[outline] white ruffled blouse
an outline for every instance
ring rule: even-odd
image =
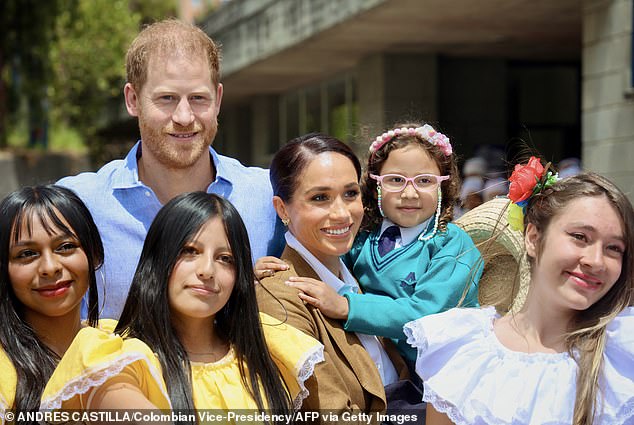
[[[575,399],[577,364],[568,353],[527,353],[512,351],[501,344],[493,331],[493,323],[499,316],[493,307],[479,309],[453,309],[443,313],[427,316],[406,324],[404,330],[410,344],[418,349],[416,371],[424,381],[424,401],[432,404],[436,410],[446,414],[455,424],[531,424],[548,425],[571,424]],[[608,325],[603,368],[600,380],[600,393],[595,420],[596,425],[634,424],[634,308],[628,307]]]

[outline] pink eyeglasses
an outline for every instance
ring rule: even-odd
[[[410,181],[415,189],[420,192],[427,192],[436,189],[441,182],[450,179],[449,175],[439,176],[431,174],[421,174],[411,178],[396,174],[386,174],[381,176],[370,174],[371,178],[378,181],[383,189],[389,192],[399,192],[405,189],[405,188]]]

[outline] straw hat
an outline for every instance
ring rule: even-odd
[[[506,212],[510,202],[507,198],[495,198],[469,211],[454,222],[469,234],[480,251],[484,260],[484,270],[479,283],[479,301],[481,305],[494,305],[500,313],[519,310],[525,300],[530,279],[530,270],[524,251],[524,241],[522,232],[512,230],[508,224]]]

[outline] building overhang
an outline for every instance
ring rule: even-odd
[[[425,53],[464,57],[501,57],[520,60],[579,60],[581,55],[581,3],[577,0],[270,0],[233,1],[227,3],[199,25],[223,48],[222,81],[225,87],[223,104],[238,103],[251,96],[274,94],[317,82],[356,67],[363,58],[378,53]]]

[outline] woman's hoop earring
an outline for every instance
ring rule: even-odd
[[[290,223],[290,219],[288,218],[285,218],[281,219],[281,220],[284,226],[288,227],[289,223]]]

